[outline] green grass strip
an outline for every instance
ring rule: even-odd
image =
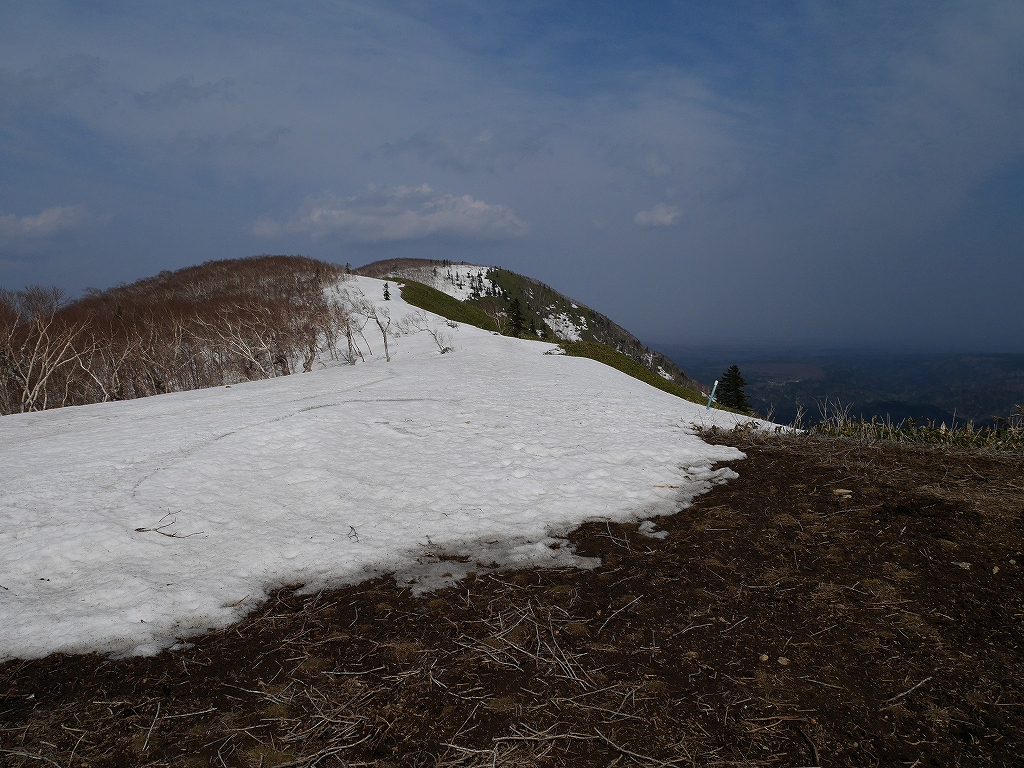
[[[697,404],[706,405],[707,397],[698,392],[689,389],[666,379],[650,370],[632,358],[606,345],[589,341],[559,342],[567,355],[592,359],[602,363],[665,392]],[[716,409],[732,411],[733,410],[714,404]]]
[[[706,404],[706,396],[665,379],[626,355],[606,345],[589,341],[559,343],[567,355],[592,359],[609,366],[660,390],[697,404]],[[405,279],[391,279],[400,289],[402,299],[412,305],[457,322],[475,326],[490,331],[496,331],[495,322],[481,310],[422,283]],[[717,405],[713,407],[723,410],[732,410]]]
[[[495,322],[480,309],[464,303],[438,290],[418,282],[404,279],[390,280],[399,286],[402,299],[412,305],[457,322],[475,326],[490,331],[496,331]]]

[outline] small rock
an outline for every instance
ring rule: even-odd
[[[778,663],[783,666],[787,666],[790,664],[790,660],[788,658],[784,657],[779,657],[778,659]]]
[[[668,531],[657,531],[655,523],[652,521],[648,520],[640,523],[637,529],[638,533],[646,537],[656,539],[664,539],[668,537],[669,533]]]
[[[769,660],[769,656],[766,654],[761,654],[760,657],[760,661],[762,662],[766,662]]]
[[[969,562],[953,562],[952,564],[965,570],[970,569],[971,565]]]
[[[999,570],[1000,570],[998,566],[994,566],[992,571],[993,575],[998,574]]]

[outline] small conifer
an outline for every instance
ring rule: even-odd
[[[524,319],[522,315],[521,306],[518,298],[514,298],[511,303],[508,311],[510,335],[520,337],[524,329]]]
[[[746,413],[750,411],[750,405],[743,388],[746,384],[737,365],[733,365],[723,373],[718,387],[716,399],[720,404]]]

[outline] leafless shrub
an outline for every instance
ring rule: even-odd
[[[504,335],[508,322],[508,317],[503,304],[499,301],[495,299],[489,299],[480,304],[480,309],[494,321],[496,330],[499,334]]]
[[[452,334],[444,332],[439,325],[432,324],[425,311],[420,310],[406,316],[397,325],[399,332],[404,334],[427,333],[434,341],[440,353],[444,354],[455,351],[452,345]],[[457,324],[449,320],[445,322],[446,327],[457,328]]]
[[[390,355],[388,338],[391,333],[392,319],[389,310],[378,306],[363,297],[351,299],[351,312],[366,319],[363,326],[371,320],[376,324],[382,336],[386,361],[390,363]]]

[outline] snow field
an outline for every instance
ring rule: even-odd
[[[472,295],[472,286],[478,275],[482,275],[482,285],[485,291],[493,288],[493,283],[487,278],[490,268],[476,265],[457,264],[446,267],[439,266],[435,269],[431,267],[403,270],[403,274],[408,274],[411,279],[434,288],[461,301],[469,299]]]
[[[439,552],[464,554],[484,564],[582,564],[557,538],[588,519],[627,521],[674,513],[713,484],[735,476],[729,469],[711,470],[712,463],[743,458],[735,449],[708,445],[692,434],[691,425],[701,421],[731,428],[741,417],[681,401],[591,360],[546,354],[553,345],[502,337],[464,325],[453,331],[455,352],[442,355],[426,332],[391,340],[392,362],[384,362],[380,333],[371,321],[363,331],[375,355],[363,363],[235,386],[4,417],[0,428],[0,660],[93,651],[122,655],[155,653],[187,637],[238,621],[274,588],[302,582],[307,592],[393,572],[419,589],[451,582],[452,562],[436,567]],[[381,302],[383,281],[359,277],[344,285],[351,292],[361,291],[396,321],[417,310],[399,299]]]
[[[585,318],[575,318],[570,316],[566,313],[559,314],[546,317],[545,321],[548,326],[557,337],[566,341],[575,342],[582,340],[582,331],[588,330]]]

